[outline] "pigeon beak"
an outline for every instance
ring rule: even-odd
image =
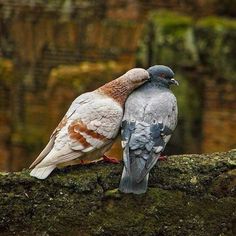
[[[171,83],[176,85],[179,86],[179,82],[173,78],[171,79]]]

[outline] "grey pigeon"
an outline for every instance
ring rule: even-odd
[[[139,68],[134,68],[115,80],[114,80],[91,92],[85,93],[76,98],[73,102],[62,120],[53,133],[47,145],[30,167],[33,168],[30,175],[40,179],[44,179],[58,166],[64,166],[84,162],[92,162],[102,157],[107,150],[109,150],[118,134],[122,120],[123,114],[123,110],[126,99],[133,90],[144,83],[149,79],[149,75],[146,70]]]
[[[178,82],[174,78],[174,73],[169,67],[161,65],[156,65],[151,67],[147,70],[151,78],[149,82],[136,89],[128,98],[125,104],[125,111],[122,123],[122,128],[121,132],[123,153],[124,166],[119,188],[120,191],[127,193],[141,194],[146,192],[148,184],[149,172],[156,163],[170,138],[177,124],[177,103],[176,98],[170,89],[170,85],[174,84],[178,86]]]

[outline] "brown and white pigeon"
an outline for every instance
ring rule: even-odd
[[[73,102],[62,120],[52,134],[49,142],[47,145],[30,167],[34,169],[29,174],[39,179],[46,179],[52,171],[59,165],[69,165],[71,161],[75,160],[88,161],[94,161],[100,159],[107,150],[109,150],[118,134],[122,120],[124,104],[129,94],[136,88],[144,83],[149,79],[149,75],[146,70],[139,68],[134,68],[118,78],[91,92],[85,93],[76,98]]]

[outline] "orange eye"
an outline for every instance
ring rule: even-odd
[[[159,77],[165,78],[165,74],[163,73],[159,75],[161,76]]]

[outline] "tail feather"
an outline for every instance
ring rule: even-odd
[[[36,166],[30,173],[30,175],[39,179],[43,179],[47,178],[50,174],[55,168],[57,166],[53,165],[49,165],[51,166],[39,167]]]
[[[149,174],[147,174],[141,182],[137,182],[132,176],[133,175],[130,175],[126,169],[126,167],[124,167],[119,187],[119,189],[121,192],[128,193],[141,194],[146,192],[147,191],[148,183]]]
[[[38,164],[49,154],[53,147],[55,139],[55,136],[53,136],[50,140],[46,146],[36,159],[30,166],[29,168],[31,169],[35,167]]]

